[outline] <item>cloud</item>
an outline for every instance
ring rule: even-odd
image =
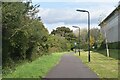
[[[44,23],[49,24],[57,23],[62,22],[64,22],[66,24],[72,24],[77,23],[75,24],[80,23],[87,23],[87,12],[86,14],[84,13],[82,13],[78,12],[75,10],[80,8],[76,8],[70,9],[72,8],[60,9],[55,9],[51,8],[53,9],[49,8],[40,8],[40,11],[38,15],[40,15]],[[98,23],[98,21],[100,17],[101,14],[104,18],[105,17],[109,14],[110,14],[110,12],[115,8],[112,7],[108,7],[110,8],[102,9],[96,8],[88,10],[90,11],[91,22],[94,23]]]
[[[49,33],[52,33],[50,32],[54,30],[52,29],[57,29],[55,28],[64,26],[69,28],[74,31],[77,29],[72,27],[73,26],[77,26],[81,28],[81,29],[84,28],[88,28],[88,25],[86,24],[65,24],[62,22],[59,23],[49,24],[44,24],[47,29],[48,29]],[[99,25],[97,24],[93,24],[89,26],[91,27],[89,28],[101,28],[97,26]]]
[[[60,27],[66,25],[62,22],[58,22],[60,23],[47,24],[44,24],[44,26],[48,29],[49,33],[54,29],[57,29],[55,28]]]
[[[66,23],[70,21],[71,23],[71,20],[77,16],[78,15],[75,15],[74,11],[75,13],[75,11],[68,9],[52,9],[46,8],[48,9],[42,9],[41,7],[40,11],[41,10],[39,14],[42,18],[42,20],[46,23],[52,24],[53,23],[63,22]]]
[[[63,9],[61,4],[60,6],[62,7],[58,8],[48,8],[50,7],[42,8],[42,7],[38,9],[40,9],[40,13],[39,11],[38,15],[41,16],[43,23],[45,23],[45,26],[48,28],[49,32],[50,32],[57,27],[61,26],[65,26],[64,25],[69,27],[69,28],[73,30],[75,28],[72,28],[73,25],[87,28],[87,13],[85,13],[77,12],[76,9],[84,9],[89,11],[90,12],[91,26],[92,27],[98,27],[99,22],[109,15],[115,8],[113,4],[111,3],[96,3],[98,4],[92,3],[88,7],[86,3],[85,7],[84,4],[82,7],[81,5],[79,6],[77,2],[77,6],[76,6],[76,3],[72,4],[72,2],[70,7],[68,6],[64,8]],[[71,6],[74,6],[75,6],[77,7],[73,7]],[[92,5],[94,6],[91,5],[93,4],[94,4],[96,5]],[[111,4],[113,5],[111,6],[110,4]]]

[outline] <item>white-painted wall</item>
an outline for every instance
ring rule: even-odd
[[[118,23],[119,21],[118,20],[119,16],[118,18],[118,12],[115,12],[117,13],[110,18],[109,17],[109,21],[108,19],[104,24],[104,26],[103,24],[101,30],[104,36],[105,36],[105,31],[106,33],[106,37],[108,41],[108,43],[111,43],[120,41],[120,38],[117,37],[119,36],[118,33],[119,35],[118,28],[119,27],[120,27]],[[120,13],[119,12],[119,14],[120,14]]]

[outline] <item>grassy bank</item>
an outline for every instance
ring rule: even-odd
[[[90,68],[101,78],[118,78],[118,60],[114,58],[108,57],[107,57],[103,55],[98,52],[92,52],[91,50],[91,62],[88,63],[88,52],[82,51],[81,54],[80,58],[78,55],[79,54],[74,54],[76,55],[83,61],[83,63],[87,65],[88,67],[89,65],[89,69]]]
[[[16,66],[16,70],[13,72],[12,72],[9,74],[2,76],[5,78],[39,78],[44,77],[49,70],[58,63],[62,55],[66,53],[54,53],[51,55],[45,55],[41,57],[30,63],[28,62],[24,64],[17,67]]]

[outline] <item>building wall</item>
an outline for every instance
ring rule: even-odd
[[[119,11],[118,14],[119,12],[118,17],[118,39],[120,42],[120,9]]]
[[[104,36],[105,36],[105,32],[106,33],[106,37],[108,41],[108,43],[111,43],[120,41],[120,38],[118,37],[119,35],[118,36],[119,32],[118,34],[119,27],[118,29],[119,26],[120,28],[118,20],[119,19],[118,15],[119,13],[120,14],[119,12],[118,14],[117,10],[116,13],[112,16],[105,22],[100,26],[102,27],[101,30]]]

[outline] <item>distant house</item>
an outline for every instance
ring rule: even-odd
[[[120,42],[120,5],[118,5],[118,7],[104,19],[98,26],[102,27],[101,28],[101,30],[103,34],[106,38],[108,42],[109,43],[113,43]]]

